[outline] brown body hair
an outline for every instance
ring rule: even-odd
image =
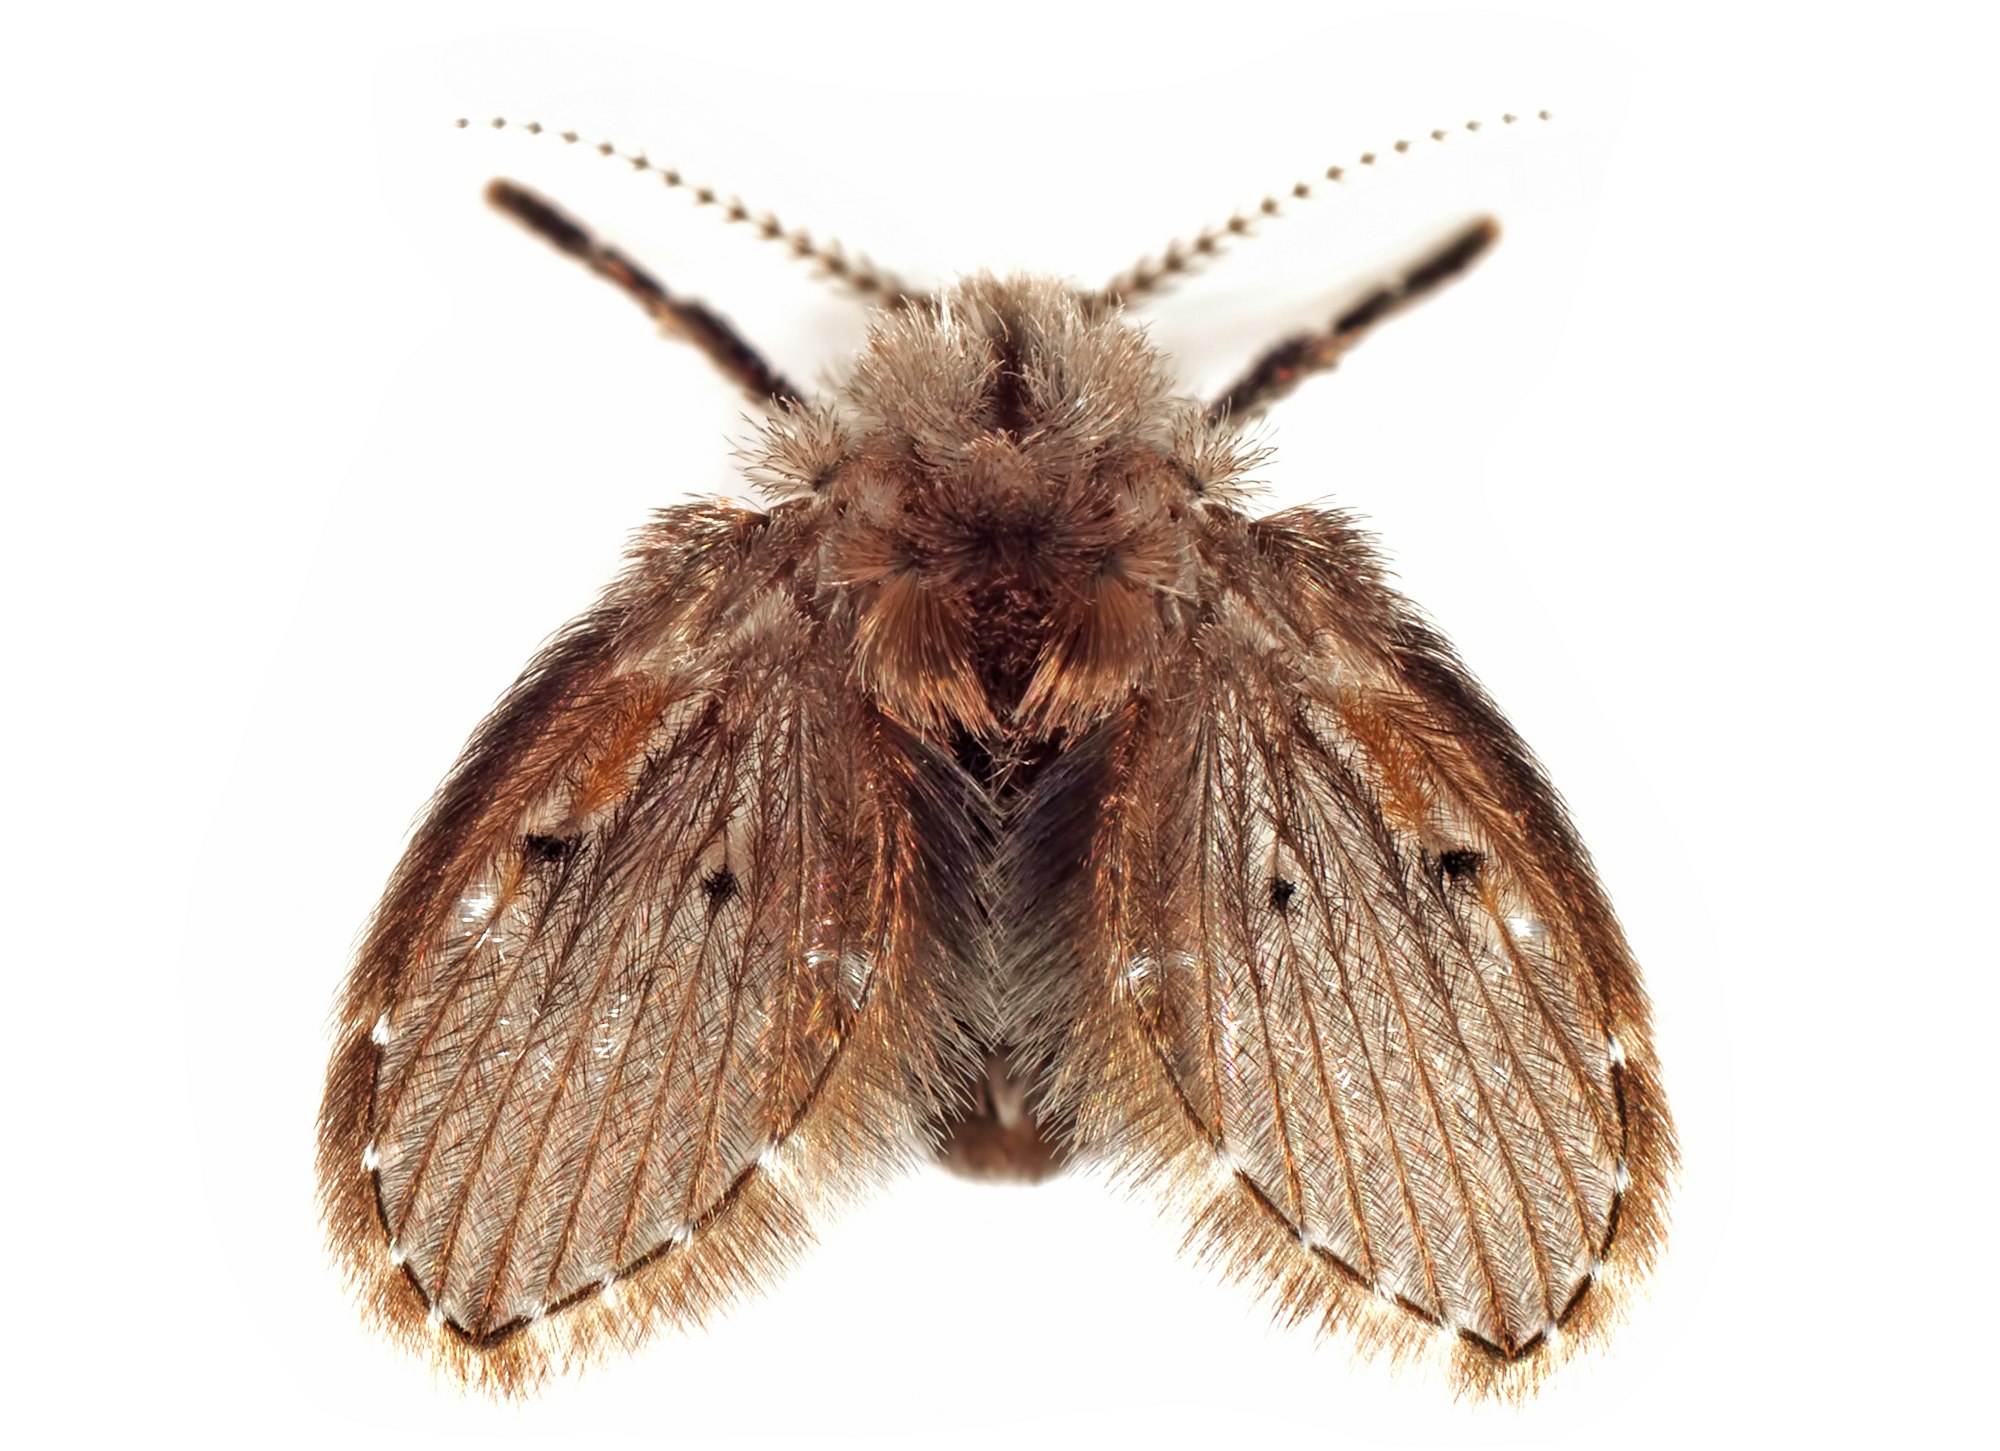
[[[321,1126],[321,1178],[333,1244],[377,1319],[469,1380],[509,1392],[576,1358],[701,1314],[783,1266],[833,1204],[934,1153],[970,1172],[1038,1177],[1079,1161],[1150,1184],[1189,1220],[1191,1246],[1268,1289],[1284,1312],[1402,1355],[1440,1347],[1462,1388],[1517,1394],[1602,1329],[1659,1249],[1674,1148],[1637,971],[1580,843],[1534,760],[1438,634],[1384,583],[1371,545],[1336,511],[1249,517],[1242,419],[1491,244],[1483,221],[1323,331],[1281,344],[1217,407],[1177,396],[1166,364],[1110,297],[1039,278],[975,278],[930,299],[898,293],[840,386],[807,404],[722,324],[519,188],[495,187],[496,203],[633,294],[772,408],[748,469],[770,506],[691,505],[662,512],[602,601],[538,659],[472,742],[396,872],[344,996]]]

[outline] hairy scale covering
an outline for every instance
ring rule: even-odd
[[[1581,847],[1534,761],[1440,638],[1385,585],[1367,544],[1341,515],[1300,509],[1253,523],[1242,510],[1253,450],[1173,392],[1165,363],[1112,308],[1044,280],[976,278],[927,304],[882,314],[851,374],[823,403],[778,412],[748,463],[771,508],[695,505],[662,514],[600,605],[553,644],[474,739],[392,880],[345,997],[322,1123],[321,1177],[335,1246],[379,1319],[472,1381],[513,1391],[563,1363],[697,1317],[778,1271],[834,1205],[931,1153],[938,1123],[966,1098],[981,1052],[1005,1046],[1067,1155],[1146,1183],[1189,1222],[1191,1246],[1268,1289],[1283,1311],[1401,1355],[1440,1345],[1465,1387],[1516,1393],[1601,1330],[1658,1250],[1674,1150],[1636,970]]]

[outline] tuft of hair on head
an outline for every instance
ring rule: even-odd
[[[756,439],[734,451],[748,478],[771,503],[812,496],[824,491],[852,450],[853,442],[848,426],[843,422],[836,399],[831,397],[810,403],[784,404],[764,419],[756,420]]]
[[[1181,470],[1190,491],[1201,504],[1241,508],[1263,488],[1256,473],[1270,460],[1273,451],[1267,443],[1248,434],[1229,420],[1210,418],[1200,405],[1191,405],[1174,418],[1169,457]]]

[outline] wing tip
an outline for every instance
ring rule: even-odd
[[[1216,1187],[1198,1211],[1189,1235],[1192,1256],[1230,1281],[1245,1283],[1270,1304],[1280,1324],[1309,1324],[1320,1338],[1344,1341],[1359,1362],[1383,1361],[1395,1368],[1425,1368],[1440,1374],[1456,1398],[1521,1404],[1534,1396],[1551,1374],[1582,1354],[1599,1352],[1629,1313],[1664,1244],[1664,1220],[1657,1191],[1664,1187],[1663,1163],[1634,1163],[1631,1186],[1611,1244],[1554,1320],[1518,1345],[1503,1347],[1467,1327],[1453,1325],[1401,1297],[1385,1297],[1351,1266],[1307,1242],[1272,1215],[1261,1198]]]
[[[692,1233],[676,1237],[623,1273],[606,1278],[567,1300],[477,1334],[453,1322],[424,1292],[382,1224],[371,1173],[362,1168],[362,1148],[345,1135],[322,1139],[322,1215],[332,1256],[367,1326],[410,1358],[426,1365],[436,1379],[501,1402],[531,1396],[549,1380],[633,1350],[665,1329],[700,1326],[714,1312],[773,1281],[814,1235],[812,1214],[774,1175],[749,1171]],[[328,1177],[324,1165],[329,1153],[352,1169]]]
[[[1379,1292],[1368,1277],[1326,1248],[1312,1244],[1241,1172],[1217,1174],[1213,1147],[1197,1136],[1186,1136],[1185,1120],[1164,1112],[1151,1120],[1153,1130],[1123,1144],[1112,1158],[1148,1165],[1143,1173],[1113,1174],[1134,1183],[1157,1184],[1168,1207],[1190,1212],[1184,1251],[1225,1280],[1245,1284],[1272,1307],[1279,1324],[1311,1324],[1318,1337],[1345,1341],[1357,1360],[1438,1371],[1456,1398],[1520,1404],[1533,1397],[1550,1375],[1581,1355],[1599,1352],[1636,1305],[1666,1246],[1668,1200],[1679,1169],[1679,1149],[1660,1089],[1647,1021],[1628,1018],[1622,1102],[1625,1125],[1621,1183],[1607,1235],[1588,1271],[1551,1322],[1516,1346],[1502,1346],[1469,1328],[1449,1324],[1425,1307]]]
[[[346,1014],[322,1103],[317,1161],[320,1213],[331,1258],[368,1327],[442,1381],[497,1401],[525,1399],[550,1381],[636,1349],[664,1330],[699,1327],[712,1314],[774,1283],[816,1236],[817,1226],[901,1168],[929,1158],[918,1141],[936,1106],[896,1097],[906,1063],[893,1030],[878,1017],[831,1070],[783,1141],[782,1153],[767,1150],[698,1221],[622,1271],[568,1299],[475,1335],[450,1321],[424,1291],[387,1229],[379,1202],[370,1123],[379,1046],[372,1036],[379,1010]]]

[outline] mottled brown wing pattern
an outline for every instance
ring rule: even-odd
[[[465,1374],[513,1386],[609,1337],[627,1343],[656,1320],[684,1320],[756,1278],[809,1236],[814,1203],[890,1169],[918,1145],[951,1043],[951,1010],[934,996],[949,975],[910,970],[948,937],[953,885],[926,866],[953,842],[952,803],[909,764],[923,753],[872,714],[848,681],[846,644],[783,581],[806,546],[788,519],[704,506],[666,515],[606,602],[548,651],[482,732],[413,843],[369,939],[348,998],[323,1122],[322,1167],[336,1240],[370,1301],[399,1330],[429,1335]]]
[[[1489,1388],[1524,1386],[1603,1320],[1602,1307],[1655,1250],[1673,1142],[1654,1074],[1647,1009],[1622,939],[1559,804],[1519,742],[1438,638],[1379,582],[1371,555],[1339,516],[1298,510],[1259,525],[1217,527],[1203,610],[1177,693],[1138,703],[1105,728],[1107,808],[1089,858],[1085,993],[1064,1051],[1061,1091],[1081,1147],[1181,1187],[1195,1216],[1194,1241],[1234,1271],[1265,1281],[1291,1313],[1354,1329],[1362,1343],[1410,1352],[1447,1330],[1461,1380]]]

